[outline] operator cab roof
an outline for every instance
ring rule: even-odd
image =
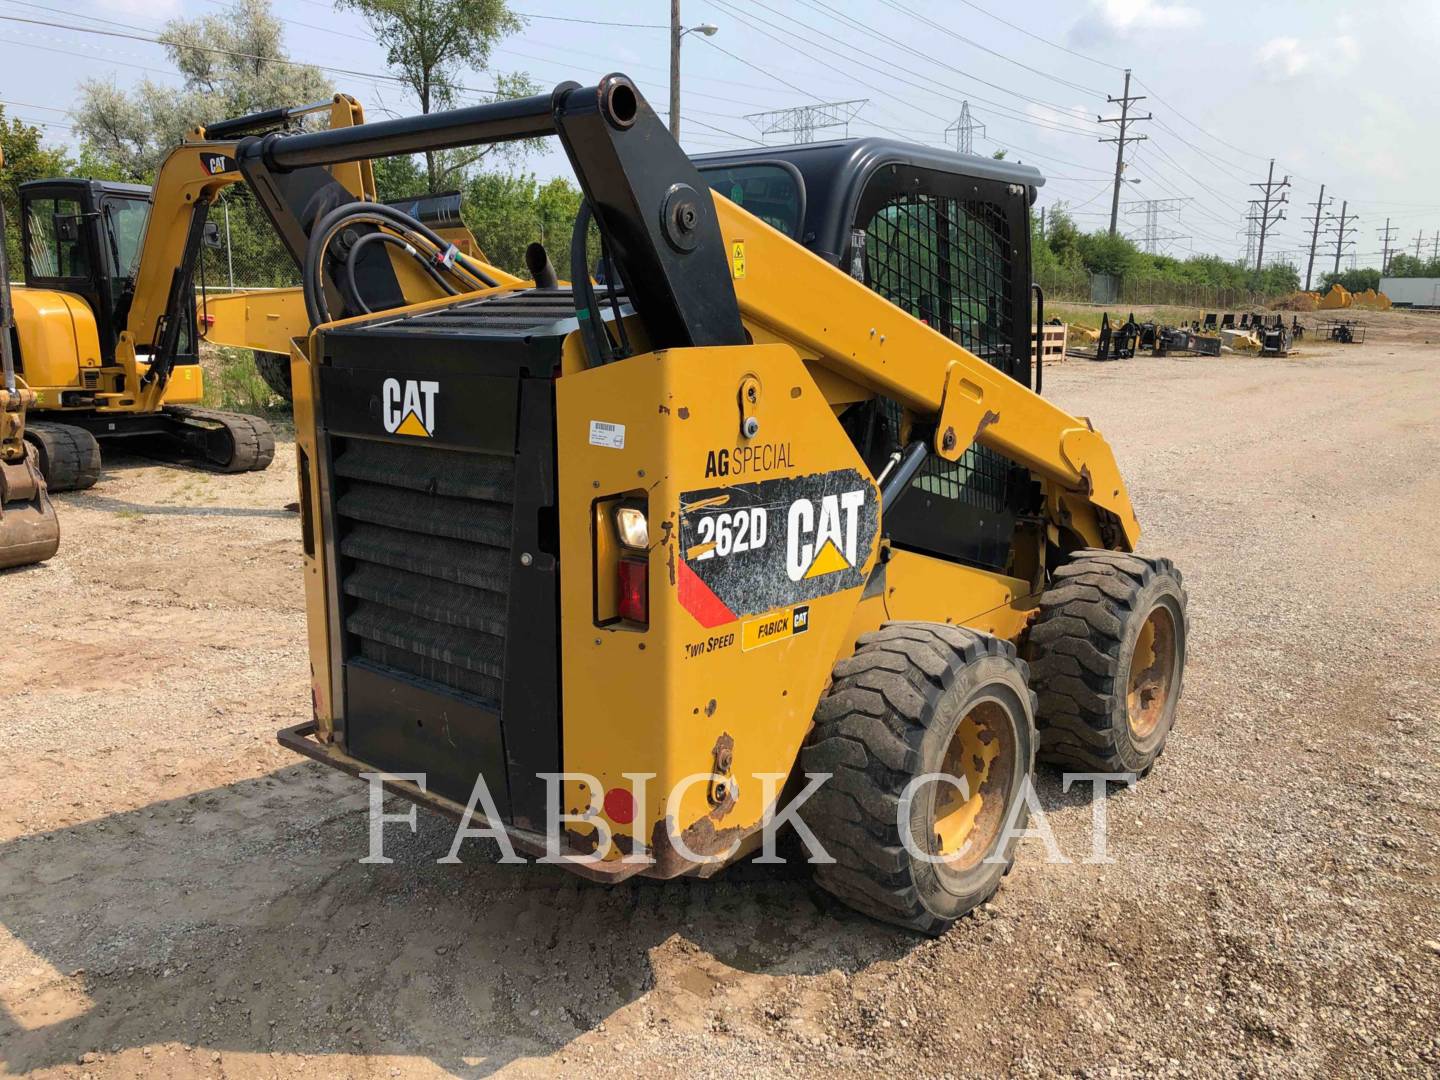
[[[831,262],[837,262],[848,241],[856,207],[869,179],[882,167],[896,165],[1024,187],[1030,204],[1045,181],[1038,169],[1028,165],[878,137],[865,137],[816,143],[759,147],[693,156],[693,163],[719,193],[733,198],[729,178],[741,171],[751,180],[772,165],[778,199],[787,205],[759,215],[778,227],[777,218],[788,222],[791,236]]]
[[[94,191],[106,194],[149,199],[153,189],[147,185],[73,177],[57,177],[28,181],[19,185],[20,190],[39,189],[60,185],[67,186],[87,185]]]

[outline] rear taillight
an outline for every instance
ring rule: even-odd
[[[621,619],[648,625],[648,560],[622,556],[618,563],[618,613]]]

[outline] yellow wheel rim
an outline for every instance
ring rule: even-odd
[[[1134,737],[1138,740],[1146,739],[1154,733],[1162,719],[1173,692],[1177,665],[1175,625],[1172,612],[1162,604],[1151,611],[1138,635],[1131,660],[1127,691],[1127,722]]]
[[[937,780],[932,826],[936,852],[952,865],[962,869],[979,862],[990,849],[1002,829],[1013,773],[1015,746],[1008,718],[1002,706],[993,701],[977,703],[956,727],[939,770],[961,781],[961,786]]]

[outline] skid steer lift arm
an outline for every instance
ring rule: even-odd
[[[588,89],[567,82],[548,95],[327,131],[245,139],[237,149],[240,167],[262,198],[289,171],[365,159],[558,134],[654,349],[747,343],[742,315],[857,384],[895,399],[935,424],[933,452],[953,462],[975,441],[995,449],[1097,507],[1118,547],[1133,548],[1140,530],[1109,445],[1087,423],[1058,408],[722,197],[715,196],[627,77],[614,73]],[[732,281],[728,253],[736,240],[749,245],[747,276]],[[577,314],[583,323],[593,315],[583,307],[583,290],[576,290]]]

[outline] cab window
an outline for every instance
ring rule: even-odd
[[[106,231],[110,241],[115,277],[128,277],[136,272],[150,207],[148,200],[131,198],[108,198],[104,204]]]
[[[38,198],[28,201],[26,208],[29,250],[27,260],[30,274],[39,278],[71,278],[88,279],[90,275],[89,257],[86,248],[80,204],[77,200],[65,198]]]
[[[773,164],[758,164],[701,169],[702,174],[713,190],[734,202],[792,239],[800,239],[804,200],[799,178],[787,168]]]

